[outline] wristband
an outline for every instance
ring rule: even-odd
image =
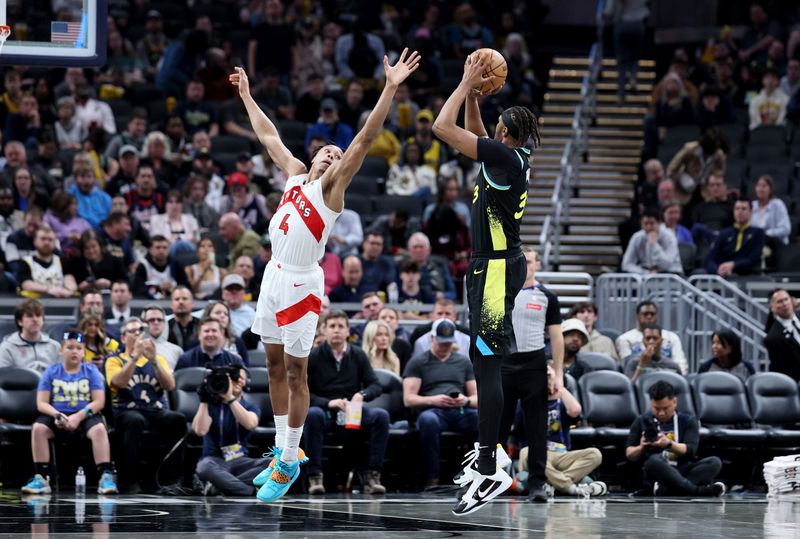
[[[235,397],[234,397],[228,401],[224,404],[229,405],[230,405],[235,402],[236,402],[237,398]]]
[[[90,418],[94,416],[94,414],[90,407],[88,405],[84,407],[83,410],[87,415],[88,418]]]

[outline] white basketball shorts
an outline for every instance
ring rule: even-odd
[[[268,263],[263,276],[254,322],[252,326],[253,333],[260,335],[262,342],[269,344],[283,344],[285,352],[296,357],[307,357],[312,347],[316,332],[324,289],[324,273],[319,265],[300,267],[283,264],[273,260]]]

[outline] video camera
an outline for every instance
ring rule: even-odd
[[[240,378],[243,367],[240,365],[232,365],[218,366],[206,365],[206,374],[202,383],[198,388],[198,393],[201,397],[201,402],[221,402],[221,396],[228,392],[230,381],[237,382]]]

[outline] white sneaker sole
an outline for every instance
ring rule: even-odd
[[[501,494],[508,490],[513,482],[512,478],[503,471],[503,476],[500,486],[493,491],[486,497],[484,498],[467,510],[456,513],[455,508],[450,512],[456,516],[460,516],[470,514],[478,510],[484,506],[489,502]],[[477,485],[473,490],[472,485],[463,496],[465,497],[474,495]]]

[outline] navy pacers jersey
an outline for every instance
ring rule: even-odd
[[[478,139],[477,156],[481,166],[475,185],[473,199],[471,225],[472,249],[477,252],[488,253],[494,251],[516,250],[521,247],[520,232],[520,223],[526,205],[530,167],[528,161],[531,151],[526,148],[511,149],[498,141],[483,137]]]

